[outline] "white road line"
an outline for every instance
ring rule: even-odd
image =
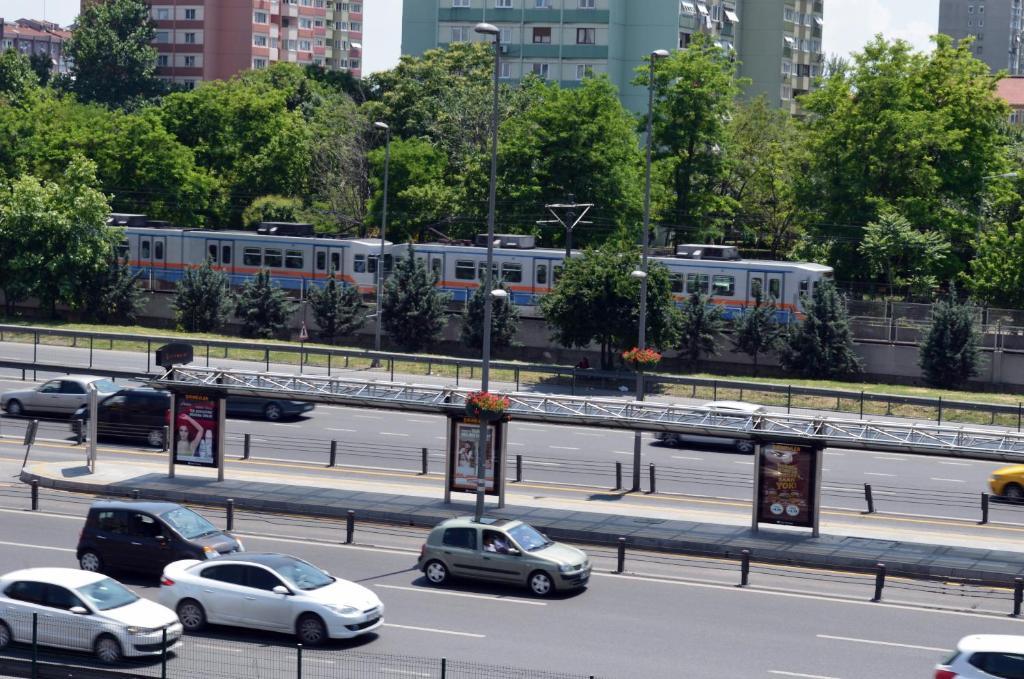
[[[755,463],[752,461],[733,461],[734,464],[748,465],[752,465]]]
[[[19,547],[36,549],[74,553],[76,550],[71,548],[57,547],[29,544],[3,541],[0,541],[0,545],[16,547]]]
[[[404,433],[383,432],[379,432],[379,435],[390,436],[408,437],[409,435],[410,434]]]
[[[428,424],[436,422],[434,421],[436,420],[417,419],[409,418],[405,421],[419,423],[426,423]]]
[[[210,644],[206,644],[199,642],[191,642],[190,646],[209,649],[221,652],[241,653],[248,652],[246,649],[230,648],[232,647]]]
[[[971,466],[970,463],[962,462],[943,461],[938,463],[942,465],[957,466]]]
[[[602,433],[582,432],[576,432],[575,435],[579,436],[602,437],[606,436]]]
[[[435,436],[434,438],[437,440],[447,440],[447,437],[445,436]]]
[[[863,473],[866,475],[879,476],[888,477],[892,477],[897,476],[894,474],[884,473],[868,472]]]
[[[634,455],[633,451],[612,451],[613,454],[626,455]]]
[[[927,646],[865,639],[818,634],[818,638],[866,644],[894,647],[906,648],[916,650],[921,650],[933,652],[948,652],[949,648]]]
[[[907,461],[906,458],[901,458],[889,456],[873,456],[873,459],[891,461]]]
[[[517,423],[516,428],[537,429],[547,429],[548,427],[541,425],[537,425],[521,423]]]
[[[329,431],[342,432],[346,432],[353,433],[357,431],[358,430],[353,429],[343,428],[333,428],[329,427],[325,429]]]
[[[522,443],[508,442],[507,445],[510,446],[522,447],[526,445]],[[440,437],[443,438],[445,437]]]
[[[674,459],[693,460],[697,461],[701,461],[705,458],[699,457],[686,456],[676,455],[670,456]]]
[[[424,588],[381,584],[374,584],[375,587],[421,593],[426,594],[433,594],[465,598],[481,599],[486,600],[504,603],[514,603],[526,605],[541,606],[546,606],[548,603],[514,598],[508,598],[493,596]]]
[[[559,463],[555,463],[545,462],[530,460],[525,460],[524,465],[534,466],[534,465],[538,466],[561,467],[565,465]]]
[[[967,481],[960,479],[954,479],[935,477],[931,477],[930,480],[947,482],[960,483],[964,483]]]
[[[816,675],[776,670],[769,670],[769,674],[807,679],[838,679],[840,678],[823,675]]]
[[[382,627],[394,628],[435,633],[450,635],[473,638],[486,638],[486,635],[480,634],[454,631],[422,627],[394,624],[392,623],[384,623]]]
[[[576,451],[581,449],[577,447],[561,446],[559,446],[549,445],[548,447],[552,449],[567,450],[572,450]]]
[[[352,414],[351,417],[363,419],[370,419],[379,420],[384,418],[380,416],[365,415],[361,414]]]
[[[273,423],[269,423],[271,426],[291,428],[299,428],[303,425],[295,424],[290,424],[271,422]]]

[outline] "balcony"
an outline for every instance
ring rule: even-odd
[[[560,53],[560,46],[556,44],[535,44],[531,43],[522,45],[522,56],[528,58],[558,58]]]
[[[592,44],[582,45],[575,44],[563,46],[561,56],[565,59],[608,60],[608,46]]]
[[[610,12],[607,10],[595,10],[565,9],[562,14],[562,23],[609,24]]]
[[[441,8],[438,12],[438,20],[444,22],[467,22],[478,23],[483,21],[483,10],[475,8]],[[500,21],[500,19],[495,18],[494,21]]]

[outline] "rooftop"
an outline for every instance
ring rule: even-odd
[[[1006,101],[1011,107],[1018,108],[1024,107],[1024,76],[1012,76],[1000,80],[997,85],[997,92],[998,96]]]

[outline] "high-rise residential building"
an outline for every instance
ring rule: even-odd
[[[420,55],[429,49],[457,42],[491,39],[474,33],[475,23],[485,21],[501,28],[502,56],[501,77],[514,82],[529,72],[574,87],[591,73],[605,73],[619,89],[623,105],[637,112],[647,109],[647,95],[644,89],[631,85],[636,69],[654,49],[685,48],[697,33],[706,33],[725,48],[736,50],[740,62],[748,55],[747,40],[753,41],[752,58],[772,62],[741,67],[744,75],[754,79],[753,92],[768,94],[771,102],[791,108],[793,92],[812,87],[809,74],[806,83],[785,77],[786,63],[807,65],[820,64],[821,44],[822,0],[580,0],[404,0],[402,54]],[[806,28],[784,9],[810,17],[811,24]]]
[[[795,114],[800,112],[796,98],[814,88],[816,79],[823,74],[824,58],[822,39],[824,23],[824,11],[823,0],[748,0],[745,4],[740,37],[740,75],[750,79],[751,83],[746,89],[748,96],[764,96],[767,101]]]
[[[279,61],[346,69],[358,78],[361,74],[362,2],[335,2],[331,0],[147,0],[155,27],[154,46],[157,50],[157,76],[190,88],[201,80],[226,79],[242,71],[264,68]],[[84,5],[96,0],[82,0]]]
[[[45,54],[50,58],[53,72],[64,73],[68,72],[68,65],[63,48],[64,43],[70,36],[70,31],[51,22],[22,18],[12,22],[0,17],[0,52],[12,49],[28,56],[34,54]]]
[[[960,40],[970,36],[976,37],[971,49],[978,59],[986,62],[993,71],[1006,70],[1012,75],[1024,75],[1024,56],[1022,52],[1022,0],[940,0],[938,32]]]

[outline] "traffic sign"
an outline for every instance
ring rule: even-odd
[[[302,322],[299,335],[299,339],[303,342],[308,340],[309,336],[307,328],[305,322]]]

